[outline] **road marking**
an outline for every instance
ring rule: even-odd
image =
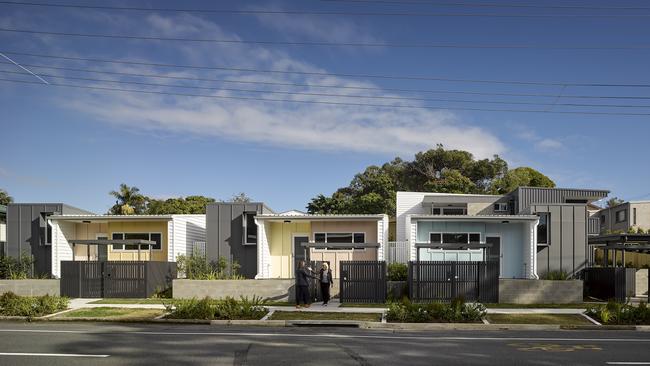
[[[91,354],[70,354],[48,353],[18,353],[14,352],[8,353],[4,352],[0,352],[0,356],[18,356],[41,357],[74,357],[97,358],[104,358],[109,357],[109,355]]]
[[[466,337],[442,336],[438,337],[432,336],[404,336],[370,335],[341,334],[321,333],[300,334],[292,333],[261,333],[239,332],[173,332],[151,331],[108,331],[64,330],[34,329],[0,329],[0,333],[57,333],[80,334],[117,334],[121,335],[130,334],[142,335],[169,336],[229,336],[252,337],[319,338],[330,338],[349,339],[353,338],[370,339],[403,340],[436,340],[459,341],[501,341],[560,342],[592,342],[607,343],[611,342],[650,343],[650,338],[547,338],[525,337]]]
[[[569,352],[586,350],[589,351],[600,351],[603,349],[594,345],[564,345],[548,343],[512,343],[507,345],[513,347],[514,347],[521,351],[533,351],[556,352]]]
[[[606,364],[611,365],[650,365],[650,362],[606,362]]]

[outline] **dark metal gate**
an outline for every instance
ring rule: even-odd
[[[415,302],[436,301],[449,301],[459,298],[472,302],[498,303],[499,275],[499,263],[494,261],[480,262],[427,261],[409,262],[408,278],[410,299]]]
[[[147,298],[158,292],[171,288],[172,281],[176,276],[176,263],[170,262],[105,261],[61,261],[61,295],[71,297],[94,298]]]
[[[599,268],[585,268],[582,273],[582,278],[584,282],[584,296],[591,297],[602,300],[609,300],[613,299],[619,302],[625,302],[627,297],[634,296],[636,291],[635,284],[636,269],[632,268],[614,267],[607,267]]]
[[[340,273],[340,299],[341,303],[382,303],[386,301],[387,292],[386,263],[383,261],[339,261]]]

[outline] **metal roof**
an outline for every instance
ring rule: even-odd
[[[158,244],[155,241],[139,239],[112,240],[110,239],[97,239],[95,240],[70,240],[69,243],[76,245],[114,245],[112,244],[119,245],[154,245]]]
[[[363,214],[315,214],[293,215],[271,214],[260,214],[255,217],[261,219],[277,220],[281,219],[292,220],[381,220],[386,216],[383,214],[375,214],[371,215]]]
[[[162,220],[171,220],[173,217],[173,215],[51,215],[48,219],[57,220],[69,220],[100,221],[105,221],[109,220],[118,221],[134,221],[139,220],[143,221]]]
[[[588,238],[588,244],[616,244],[635,243],[639,243],[650,244],[650,234],[607,234],[603,235],[592,236]]]
[[[304,243],[300,243],[302,247],[315,248],[352,248],[356,249],[371,248],[377,248],[381,246],[380,243],[333,243],[311,242]]]
[[[522,221],[536,221],[540,218],[536,215],[445,215],[419,214],[417,215],[411,215],[411,219],[415,219],[418,220],[423,219],[427,220],[450,221]]]

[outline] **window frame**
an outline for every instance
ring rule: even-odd
[[[159,234],[161,239],[160,242],[160,249],[150,248],[142,249],[143,244],[140,245],[140,251],[149,251],[158,252],[163,251],[163,232],[152,232],[112,232],[110,236],[111,240],[125,240],[125,234],[147,234],[151,242],[151,234]],[[120,252],[125,252],[129,253],[138,252],[138,249],[126,249],[124,244],[121,244],[122,248],[117,250],[114,245],[121,245],[119,244],[112,244],[111,247],[111,251]],[[114,239],[115,234],[121,235],[123,239]]]
[[[545,223],[546,229],[546,238],[545,242],[540,242],[540,236],[539,234],[540,230],[540,226],[538,222],[536,233],[536,245],[546,245],[550,246],[551,245],[550,240],[550,213],[546,212],[541,212],[543,213],[537,213],[537,216],[540,217],[540,222],[542,217],[545,217],[546,221]]]
[[[634,226],[637,225],[637,209],[635,206],[633,209],[632,207],[633,213],[633,224]]]
[[[622,223],[626,221],[627,221],[627,209],[625,208],[626,209],[617,210],[615,213],[615,222],[618,223]],[[622,213],[623,213],[623,218],[621,219],[619,219],[619,214]]]
[[[435,231],[437,232],[429,232],[429,243],[436,243],[443,244],[444,242],[443,240],[444,234],[465,234],[468,236],[468,240],[466,244],[470,244],[473,242],[469,239],[471,235],[479,235],[479,243],[482,243],[482,238],[483,240],[484,235],[481,234],[481,232],[439,232]],[[431,235],[433,234],[439,234],[440,236],[440,240],[439,242],[435,242],[431,241]],[[460,243],[458,244],[462,244],[464,243]]]
[[[339,252],[344,251],[352,252],[350,251],[365,251],[366,248],[332,248],[327,247],[323,249],[321,248],[312,248],[316,252],[335,251]],[[314,243],[328,243],[327,239],[329,232],[312,232],[312,238]],[[353,242],[349,244],[359,244],[354,241],[354,236],[358,234],[362,234],[364,239],[362,243],[366,243],[366,232],[350,232]],[[316,235],[320,234],[325,235],[325,242],[316,242]],[[330,232],[333,234],[348,234],[348,232]]]
[[[453,207],[432,207],[431,212],[432,215],[438,216],[443,215],[454,216],[458,216],[467,215],[468,209],[467,211],[467,207],[457,207],[451,206]],[[448,210],[462,210],[462,214],[447,214],[444,212]],[[435,213],[434,211],[438,209],[440,213]]]
[[[246,211],[242,213],[242,237],[243,235],[242,245],[247,246],[253,246],[258,245],[259,239],[259,227],[255,223],[254,218],[257,214],[257,212],[250,211]],[[255,227],[256,234],[255,235],[256,238],[254,243],[248,241],[248,218],[249,216],[253,218],[253,223]]]
[[[495,202],[493,208],[494,206],[494,212],[508,212],[509,210],[508,203],[506,202]],[[496,208],[499,207],[501,208]]]

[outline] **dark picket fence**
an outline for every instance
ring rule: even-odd
[[[60,286],[62,296],[89,298],[145,298],[150,297],[157,292],[171,288],[173,280],[177,274],[176,263],[172,262],[112,261],[61,261],[61,276]]]
[[[635,283],[636,269],[632,268],[614,267],[596,267],[592,268],[587,268],[582,271],[582,278],[584,282],[584,296],[604,300],[614,300],[618,302],[625,302],[627,297],[634,295],[636,283]]]
[[[409,263],[408,277],[409,297],[413,302],[423,302],[436,301],[447,302],[457,298],[462,298],[466,301],[489,303],[497,303],[499,286],[498,280],[499,274],[499,263],[495,261],[481,262],[422,261]]]
[[[339,261],[340,275],[340,299],[341,303],[381,303],[385,302],[387,294],[387,280],[386,263],[383,261]]]

